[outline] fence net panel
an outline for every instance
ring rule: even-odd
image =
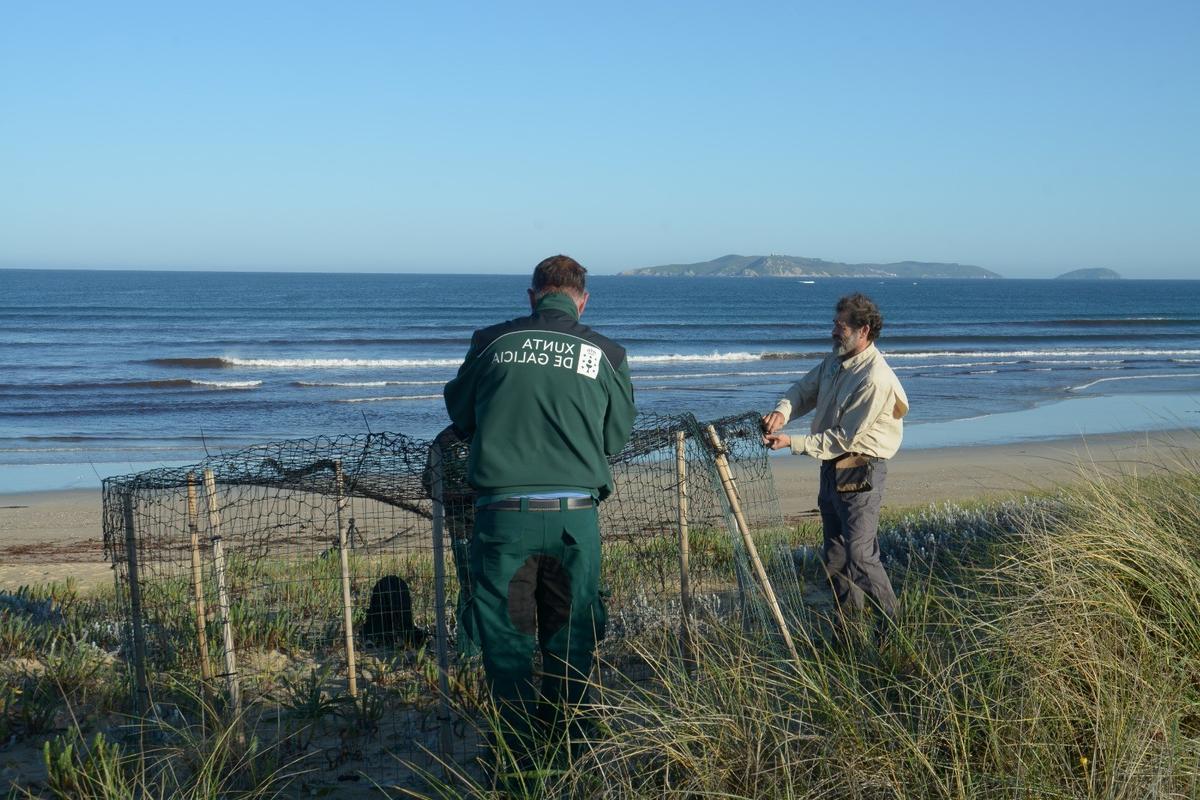
[[[461,589],[470,586],[469,547],[476,497],[465,479],[470,447],[447,430],[433,442],[387,433],[283,441],[210,458],[190,468],[160,469],[104,481],[104,533],[124,614],[128,656],[146,667],[145,687],[134,686],[144,712],[162,714],[167,707],[200,724],[214,713],[239,712],[260,740],[328,775],[358,771],[398,785],[419,785],[415,770],[433,770],[442,755],[470,772],[483,744],[480,725],[488,701]],[[620,668],[630,638],[648,635],[671,639],[681,626],[680,518],[688,531],[690,592],[697,619],[743,613],[747,625],[772,626],[760,582],[748,563],[743,536],[716,463],[721,452],[737,490],[737,501],[777,594],[786,606],[799,596],[787,535],[754,413],[714,421],[722,448],[714,447],[707,425],[685,415],[640,415],[628,446],[610,460],[616,490],[600,507],[609,634],[601,646],[601,659]],[[434,520],[440,524],[444,568],[445,664],[438,668]]]
[[[733,495],[724,491],[716,493],[730,519],[726,525],[735,553],[735,568],[743,587],[743,613],[748,626],[773,630],[777,627],[768,608],[766,592],[769,587],[785,610],[798,608],[802,588],[792,564],[792,530],[784,521],[768,456],[769,451],[763,446],[759,414],[751,412],[722,418],[700,425],[711,443],[710,429],[715,432],[734,487]],[[740,506],[742,516],[768,580],[765,586],[759,579],[752,563],[738,522],[731,506],[734,501]],[[711,471],[718,472],[721,460],[714,451],[708,462]],[[721,475],[715,474],[712,480],[714,486],[722,486]]]

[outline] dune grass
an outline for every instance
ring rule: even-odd
[[[880,638],[870,624],[861,625],[845,640],[831,642],[818,612],[809,613],[799,628],[800,662],[784,658],[775,641],[747,635],[738,625],[708,625],[699,643],[699,669],[692,676],[680,669],[671,640],[637,642],[641,660],[655,668],[654,680],[634,686],[598,686],[598,736],[577,744],[572,758],[553,750],[525,784],[530,796],[568,797],[793,798],[1190,798],[1200,796],[1200,472],[1187,466],[1164,478],[1098,478],[1054,496],[969,509],[937,509],[891,522],[917,535],[897,576],[903,587],[899,624]],[[930,530],[927,521],[957,518],[957,530]],[[490,786],[475,785],[470,794],[490,797]]]
[[[683,670],[670,629],[655,629],[623,642],[619,661],[643,664],[650,679],[626,681],[611,667],[599,671],[589,737],[549,749],[535,769],[517,771],[516,793],[547,797],[894,798],[1190,798],[1200,796],[1200,469],[1185,463],[1164,477],[1097,476],[1052,496],[967,508],[932,508],[889,519],[881,538],[901,597],[901,617],[881,635],[868,619],[837,640],[816,604],[796,610],[797,662],[766,633],[747,632],[736,620],[707,619],[699,629],[696,670]],[[126,713],[124,664],[88,642],[105,635],[106,601],[72,599],[67,623],[50,629],[0,611],[0,741],[45,741],[45,783],[10,790],[27,797],[268,797],[289,789],[310,765],[296,760],[288,739],[313,735],[301,716],[345,717],[349,726],[368,727],[381,711],[369,699],[358,708],[298,678],[280,688],[294,726],[267,745],[250,724],[245,748],[234,744],[239,725],[200,726],[162,718],[134,739],[118,736],[111,719]],[[496,796],[475,771],[454,767],[450,781],[430,775],[429,796]],[[618,568],[624,590],[638,587],[634,570]],[[812,592],[822,583],[817,573],[803,576]],[[811,525],[792,536],[812,543]],[[383,785],[380,796],[412,796]],[[665,578],[653,572],[645,583],[659,587]],[[719,549],[705,539],[705,554]]]

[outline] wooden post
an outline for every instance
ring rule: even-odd
[[[449,702],[448,659],[448,632],[446,608],[444,536],[443,475],[443,457],[441,445],[434,442],[429,453],[430,481],[430,491],[432,502],[432,533],[435,591],[436,654],[439,670],[439,743],[444,767],[450,763],[452,744],[451,714]]]
[[[225,568],[225,559],[221,531],[221,524],[214,475],[211,469],[206,469],[203,474],[213,555],[213,563],[218,595],[218,610],[223,637],[225,676],[230,697],[230,708],[237,725],[239,742],[244,738],[241,727],[242,711],[231,618],[231,606],[227,586]]]
[[[202,564],[199,543],[196,474],[190,471],[187,475],[187,520],[190,537],[194,605],[203,693],[208,707],[212,708],[212,671],[206,631],[207,614],[204,596]]]
[[[714,426],[709,424],[707,432],[715,453],[715,463],[739,531],[753,567],[769,606],[790,654],[798,662],[799,656],[792,639],[787,624],[768,576],[759,556],[751,534],[750,528],[743,513],[723,445]]]
[[[677,502],[679,537],[680,590],[682,617],[680,631],[682,661],[689,672],[695,667],[695,660],[691,624],[693,612],[690,584],[690,570],[689,563],[690,551],[688,521],[688,493],[687,478],[686,437],[684,431],[677,431],[675,435],[676,447],[677,491]]]
[[[136,715],[140,716],[150,708],[149,693],[146,670],[146,662],[143,614],[133,502],[132,494],[127,491],[123,495],[123,511],[125,531],[125,540],[131,610],[134,658],[135,695],[134,702]]]
[[[347,529],[343,521],[343,514],[347,501],[344,491],[344,476],[341,463],[339,459],[335,464],[336,512],[340,561],[345,651],[347,664],[348,682],[348,691],[351,697],[358,697],[356,660],[354,642],[353,617],[353,607],[349,566]]]

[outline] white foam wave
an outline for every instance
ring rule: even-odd
[[[363,403],[397,401],[406,401],[440,399],[442,398],[442,394],[431,394],[427,395],[413,395],[385,396],[362,398],[352,398],[335,400],[334,402],[341,403]]]
[[[248,389],[258,387],[262,385],[262,380],[240,381],[212,381],[190,380],[189,383],[196,386],[224,389]]]
[[[671,363],[678,362],[689,362],[696,363],[719,362],[752,361],[762,360],[766,354],[762,353],[738,352],[722,353],[714,352],[710,354],[674,354],[635,356],[629,356],[628,359],[631,364]]]
[[[352,359],[348,358],[312,359],[255,359],[224,357],[220,360],[229,365],[236,367],[321,369],[332,368],[395,368],[418,367],[457,367],[462,363],[462,359]]]
[[[1183,374],[1164,374],[1142,375],[1120,376],[1108,377],[1095,380],[1088,383],[1066,389],[1069,392],[1077,392],[1105,382],[1113,381],[1134,380],[1154,379],[1163,378],[1200,378],[1200,373],[1187,373]]]
[[[994,374],[998,372],[998,370],[992,369],[988,369],[986,370],[971,370],[966,374]]]

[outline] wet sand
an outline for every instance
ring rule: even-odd
[[[1098,435],[1018,444],[902,450],[889,465],[885,508],[898,509],[948,502],[959,503],[1051,490],[1095,475],[1148,474],[1173,466],[1200,465],[1200,436],[1193,430]],[[101,495],[99,489],[0,494],[0,590],[74,577],[82,588],[102,586],[113,580],[102,551]],[[779,454],[771,459],[784,515],[794,520],[815,515],[819,464],[808,457]]]

